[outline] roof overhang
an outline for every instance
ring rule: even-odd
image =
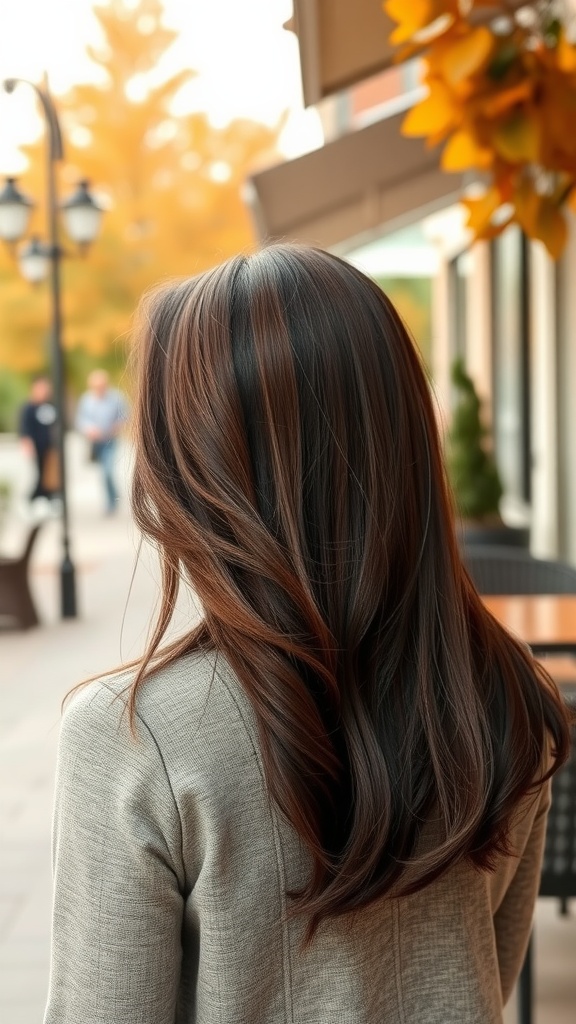
[[[390,45],[389,38],[395,23],[384,13],[381,0],[293,0],[294,15],[287,27],[295,31],[299,43],[304,100],[306,107],[315,104],[324,98],[345,89],[390,67],[394,62],[396,48]],[[483,5],[473,13],[474,21],[482,23],[502,14],[502,4],[495,0],[493,6]],[[526,4],[526,0],[509,0],[507,6],[512,9]]]
[[[389,67],[393,63],[394,49],[388,41],[394,23],[383,13],[381,0],[294,0],[294,16],[290,26],[295,30],[299,44],[305,106],[313,105],[325,97],[348,87]]]
[[[253,175],[248,182],[248,197],[260,240],[296,240],[325,247],[335,247],[353,240],[358,242],[416,221],[431,212],[457,201],[467,180],[460,174],[450,174],[440,170],[438,149],[427,150],[421,140],[402,136],[400,129],[404,115],[402,111],[342,137],[306,155],[277,165]]]

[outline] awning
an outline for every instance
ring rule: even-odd
[[[389,37],[395,25],[382,10],[382,0],[293,0],[294,15],[287,27],[295,31],[299,44],[305,105],[310,106],[329,96],[390,67],[393,62],[395,50],[389,43]],[[474,20],[480,23],[502,14],[502,4],[494,0],[493,6],[484,5],[473,13]],[[508,7],[514,8],[524,5],[527,0],[509,0]]]
[[[360,241],[386,229],[391,230],[417,220],[428,213],[458,200],[464,184],[464,175],[441,172],[438,161],[438,150],[427,150],[422,140],[402,137],[400,127],[404,116],[402,112],[350,133],[304,156],[279,164],[254,175],[249,179],[248,198],[260,240],[296,240],[331,248],[353,239]]]
[[[297,34],[299,42],[305,105],[313,105],[321,99],[391,66],[394,51],[387,41],[394,25],[383,12],[381,0],[294,0],[294,17],[290,25]]]

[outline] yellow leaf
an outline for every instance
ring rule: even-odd
[[[386,0],[382,5],[385,13],[398,24],[390,36],[390,42],[395,45],[409,41],[429,41],[450,28],[459,14],[459,0],[401,0]]]
[[[446,130],[442,130],[441,132],[433,133],[426,137],[425,144],[427,149],[432,149],[436,147],[446,139]]]
[[[448,83],[454,87],[480,70],[487,62],[492,52],[494,37],[487,27],[479,27],[453,42],[446,49],[441,62],[441,72]]]
[[[175,32],[163,26],[162,0],[140,0],[139,8],[158,23],[154,32],[143,31],[144,18],[126,16],[126,5],[117,1],[96,8],[102,15],[102,44],[95,53],[100,75],[57,97],[67,132],[66,161],[59,169],[63,195],[74,188],[79,178],[88,177],[94,182],[95,191],[105,190],[110,200],[100,234],[85,260],[68,258],[63,264],[64,345],[100,359],[121,350],[116,340],[126,333],[137,298],[155,281],[199,271],[254,245],[253,232],[240,185],[256,166],[272,163],[277,128],[237,118],[221,129],[211,125],[205,112],[171,114],[172,98],[184,79],[178,74],[151,80],[146,96],[139,102],[130,102],[127,88],[137,67],[146,75],[162,61]],[[44,339],[49,321],[48,288],[30,289],[0,251],[0,377],[4,366],[41,369],[46,356]],[[44,138],[25,147],[30,166],[24,176],[23,191],[44,197]],[[81,126],[91,138],[90,145],[76,145],[76,129]],[[35,228],[41,233],[46,210],[36,208]]]
[[[410,4],[404,0],[386,0],[382,6],[389,18],[398,24],[390,36],[390,42],[394,45],[409,41],[417,31],[424,27],[432,17],[432,4],[427,0],[411,0]]]
[[[473,198],[464,198],[461,202],[468,213],[468,218],[467,225],[474,234],[478,236],[484,232],[488,227],[495,212],[501,204],[501,196],[497,187],[494,186],[489,189],[481,196]]]
[[[519,110],[498,126],[493,135],[493,144],[499,155],[512,164],[519,163],[534,162],[538,161],[540,146],[540,125],[534,112]]]
[[[556,204],[547,197],[539,197],[539,207],[535,224],[531,237],[538,239],[545,245],[552,259],[557,260],[561,255],[567,241],[567,226],[564,216]]]
[[[502,234],[508,226],[513,223],[513,211],[497,222],[489,224],[484,230],[476,235],[476,240],[483,240],[488,241],[496,238]]]
[[[529,237],[533,238],[538,214],[540,197],[535,191],[533,183],[525,179],[523,179],[514,191],[513,200],[517,222],[524,231]]]
[[[561,31],[556,51],[557,59],[557,64],[560,70],[570,74],[576,72],[576,47],[573,43],[569,42],[564,31]]]
[[[525,79],[516,85],[510,88],[498,91],[482,102],[482,112],[485,117],[490,118],[495,118],[508,111],[510,108],[527,101],[532,97],[534,86],[533,80],[529,79]]]
[[[463,129],[456,132],[450,137],[443,151],[441,159],[441,165],[444,170],[453,172],[466,170],[471,168],[486,169],[491,165],[492,159],[491,151],[480,146],[469,132]]]
[[[436,78],[429,82],[429,95],[409,111],[402,124],[402,134],[409,136],[426,136],[446,132],[454,125],[456,112],[451,94],[448,88]]]

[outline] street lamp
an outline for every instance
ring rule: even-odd
[[[0,238],[7,243],[12,244],[20,240],[26,232],[32,208],[34,203],[18,189],[15,178],[9,176],[0,194]]]
[[[39,240],[37,236],[32,236],[31,240],[18,252],[19,265],[22,276],[29,282],[33,284],[38,284],[45,280],[49,273],[50,255],[50,251],[48,247]]]
[[[59,243],[59,210],[56,181],[55,165],[63,159],[63,144],[58,115],[46,81],[40,86],[22,79],[11,78],[3,82],[3,89],[10,94],[20,82],[32,87],[40,101],[45,119],[48,137],[47,154],[47,201],[49,240],[47,245],[34,237],[19,253],[19,262],[23,276],[32,283],[38,283],[50,274],[52,308],[51,323],[51,347],[54,399],[57,411],[56,428],[56,444],[59,460],[62,519],[61,610],[63,618],[75,618],[77,613],[75,571],[70,552],[69,523],[66,478],[65,445],[65,393],[61,303],[60,265],[63,252]],[[63,203],[61,209],[67,230],[72,240],[84,248],[96,238],[103,210],[89,193],[88,182],[82,181],[75,194]],[[22,240],[26,232],[33,202],[18,189],[15,178],[8,178],[0,194],[0,238],[12,246]]]
[[[77,191],[62,203],[63,217],[67,232],[71,239],[80,247],[85,247],[93,242],[98,233],[102,216],[102,208],[95,200],[89,191],[89,184],[88,180],[81,180],[78,185]]]

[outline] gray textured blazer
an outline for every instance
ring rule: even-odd
[[[113,676],[80,691],[65,713],[60,742],[54,829],[55,892],[51,980],[45,1024],[391,1024],[497,1024],[522,963],[537,890],[550,786],[521,808],[513,833],[517,857],[503,860],[494,874],[480,873],[464,862],[421,893],[402,899],[386,898],[360,913],[322,924],[311,947],[302,950],[302,920],[286,920],[286,891],[299,886],[307,870],[307,858],[295,834],[267,798],[253,714],[239,684],[221,659],[197,655],[185,658],[145,683],[138,697],[137,739],[131,737],[121,694],[130,676]]]

